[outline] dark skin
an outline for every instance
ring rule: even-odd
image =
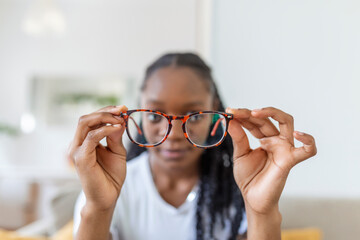
[[[157,147],[148,149],[150,156],[150,162],[152,173],[156,187],[164,200],[175,207],[178,207],[185,202],[186,198],[197,182],[199,178],[199,172],[198,167],[200,156],[203,151],[202,149],[193,147],[186,139],[181,128],[182,121],[172,121],[173,127],[166,141]],[[170,115],[184,115],[188,113],[203,110],[214,110],[213,97],[209,92],[205,83],[195,72],[188,68],[165,68],[157,71],[147,80],[146,86],[141,95],[141,108],[156,110],[163,112]]]
[[[290,170],[298,163],[316,154],[316,148],[314,138],[310,135],[295,131],[293,118],[288,114],[278,109],[270,107],[256,110],[227,108],[227,112],[234,113],[234,119],[230,123],[228,131],[233,140],[234,150],[234,174],[236,182],[244,198],[248,223],[248,239],[257,240],[280,240],[281,215],[278,209],[278,202]],[[91,114],[81,117],[74,139],[69,149],[69,158],[74,161],[87,201],[81,213],[82,218],[76,239],[108,239],[111,218],[126,175],[126,151],[121,141],[125,128],[123,119],[119,117],[120,113],[128,109],[124,106],[109,106]],[[173,121],[173,128],[168,139],[158,147],[148,149],[150,158],[150,165],[155,184],[162,198],[175,207],[180,206],[199,179],[198,163],[203,150],[194,147],[188,143],[183,134],[180,121]],[[213,96],[202,78],[190,68],[182,67],[166,67],[158,70],[148,79],[141,98],[141,108],[157,109],[170,115],[183,115],[191,111],[208,110],[215,109]],[[260,140],[261,146],[256,149],[251,149],[244,128],[248,129],[252,135]],[[300,148],[294,148],[294,137],[305,145]],[[106,136],[107,147],[102,146],[99,141]],[[270,116],[279,123],[279,129],[269,120]],[[108,127],[106,123],[113,124]]]

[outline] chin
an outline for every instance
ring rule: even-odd
[[[179,149],[174,149],[162,148],[154,149],[154,151],[157,161],[161,161],[158,163],[160,164],[164,167],[170,170],[178,170],[186,168],[195,163],[193,162],[198,162],[199,159],[202,151],[197,149],[193,149],[192,145],[191,147],[187,148]]]

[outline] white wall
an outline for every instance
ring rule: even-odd
[[[63,36],[50,36],[33,37],[25,34],[22,30],[22,23],[31,5],[36,0],[0,0],[0,122],[6,122],[19,127],[21,114],[29,110],[29,92],[30,80],[35,76],[76,76],[93,78],[105,76],[123,76],[137,81],[141,81],[146,66],[161,54],[170,51],[199,49],[198,30],[197,2],[190,0],[133,0],[129,1],[121,0],[55,0],[65,17],[67,28]],[[20,205],[27,196],[19,197],[19,192],[25,194],[27,190],[22,190],[19,180],[23,175],[32,175],[50,177],[59,174],[61,168],[67,165],[65,155],[68,144],[73,136],[76,125],[72,128],[62,129],[55,129],[38,127],[33,133],[23,135],[14,139],[6,139],[0,135],[0,202],[4,203],[2,196],[6,195],[14,205]],[[22,172],[13,173],[3,167],[5,162],[19,162],[39,170],[34,175],[27,168]],[[7,219],[0,219],[0,225],[14,227],[21,223],[15,212],[11,214],[14,221]],[[8,177],[14,176],[9,181],[17,179],[15,188],[2,179],[4,175]],[[7,153],[7,159],[1,158],[1,148],[6,148]],[[135,107],[136,103],[125,103],[130,107]],[[40,211],[47,211],[42,204]],[[0,211],[10,207],[6,204]],[[18,211],[22,210],[17,206]]]
[[[111,74],[132,75],[136,77],[141,77],[146,65],[160,54],[168,50],[195,49],[196,45],[195,33],[196,27],[195,2],[188,0],[179,2],[174,0],[167,1],[163,0],[147,1],[143,0],[127,1],[97,1],[80,1],[62,0],[56,1],[64,13],[67,24],[67,30],[64,36],[35,38],[26,35],[21,29],[22,22],[32,1],[18,0],[0,0],[0,94],[1,98],[0,105],[1,119],[7,119],[13,121],[19,118],[26,105],[27,90],[26,85],[30,78],[37,74],[67,74],[92,75]]]
[[[93,0],[85,1],[61,0],[55,1],[65,17],[67,28],[63,36],[47,36],[35,37],[27,35],[22,31],[22,24],[29,9],[36,1],[16,0],[0,0],[0,120],[18,126],[20,122],[20,117],[29,107],[29,82],[35,76],[87,76],[91,78],[105,76],[122,76],[140,81],[147,65],[161,54],[167,51],[186,50],[196,50],[199,44],[196,33],[197,27],[197,3],[191,0],[180,1],[172,0],[156,0],[152,1],[140,0],[127,1],[123,0],[116,0],[107,1]],[[73,135],[74,128],[67,131],[50,129],[45,129],[46,133],[24,135],[16,140],[22,145],[21,151],[17,151],[16,159],[24,158],[29,164],[55,162],[63,161],[66,148]],[[137,103],[126,103],[130,107],[134,107]]]
[[[213,1],[212,63],[219,86],[226,101],[230,106],[253,108],[275,106],[295,116],[295,129],[310,133],[316,138],[318,150],[317,156],[295,167],[289,178],[284,195],[305,195],[339,197],[360,197],[360,163],[359,159],[360,107],[360,2],[356,0],[317,0],[287,1],[283,0],[271,1],[261,0],[253,1],[225,0],[223,1]]]

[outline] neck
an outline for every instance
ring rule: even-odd
[[[186,200],[189,194],[194,187],[198,181],[199,177],[199,172],[198,161],[194,161],[190,166],[174,167],[170,167],[169,164],[165,163],[150,157],[150,166],[155,185],[160,195],[166,202],[175,207],[181,206]]]
[[[164,164],[160,163],[153,158],[155,157],[150,156],[149,158],[150,162],[150,166],[153,178],[156,185],[159,183],[173,186],[178,184],[179,183],[184,183],[186,182],[195,184],[197,181],[199,177],[199,165],[197,161],[187,166],[186,166],[179,168],[173,168],[169,167]]]

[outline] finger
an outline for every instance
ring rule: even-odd
[[[262,135],[262,137],[269,137],[279,135],[279,131],[275,125],[267,118],[258,118],[251,116],[247,121],[257,128],[258,130]]]
[[[74,144],[72,141],[69,145],[68,149],[67,150],[66,157],[68,161],[70,164],[74,164],[75,162],[74,156],[76,149],[77,146],[74,146]]]
[[[261,139],[259,139],[260,143],[260,147],[266,151],[268,152],[272,152],[276,146],[279,142],[279,138],[275,136],[271,136],[273,137],[265,137]]]
[[[120,174],[125,168],[126,170],[126,151],[123,152],[125,153],[121,154],[120,154],[118,158],[108,157],[110,158],[104,158],[98,157],[97,163],[114,179],[117,184],[121,185],[121,182],[123,182],[123,178],[122,174]],[[100,155],[104,156],[109,151],[108,147],[105,147],[101,145],[99,145],[96,149],[97,153]]]
[[[270,117],[279,122],[280,134],[280,136],[285,138],[289,140],[293,145],[294,143],[293,133],[294,129],[294,121],[292,116],[278,109],[271,107],[266,107],[268,108],[256,109],[251,112],[251,115],[257,118],[265,118]]]
[[[124,105],[120,105],[118,106],[107,106],[96,111],[97,112],[108,112],[112,113],[116,115],[120,115],[121,112],[124,112],[128,110],[128,108]]]
[[[88,154],[94,151],[97,146],[99,145],[101,140],[105,137],[115,133],[116,132],[123,132],[125,127],[123,123],[123,125],[119,124],[115,125],[109,126],[104,126],[88,132],[88,133],[81,147],[83,151],[83,152]]]
[[[234,120],[240,121],[243,127],[247,129],[253,136],[259,139],[264,137],[267,136],[271,136],[278,135],[279,133],[278,129],[274,126],[268,118],[264,119],[259,119],[251,116],[251,111],[248,109],[234,109],[228,108],[229,110],[231,109],[234,114]]]
[[[106,137],[107,145],[108,149],[113,152],[119,154],[125,153],[125,148],[123,144],[122,137],[125,130],[126,128],[124,123],[121,124],[121,131],[117,131],[113,133]]]
[[[113,115],[112,113],[104,112],[97,112],[87,115],[81,116],[79,120],[78,127],[77,127],[74,139],[74,145],[80,146],[84,140],[88,133],[90,131],[96,128],[98,128],[106,125],[107,124],[120,124],[124,122],[124,120],[122,117]]]
[[[313,156],[316,155],[317,151],[317,150],[314,137],[308,134],[296,131],[293,134],[295,138],[299,141],[303,143],[303,146],[299,148],[295,148],[293,151],[293,156],[296,162],[300,162]]]
[[[243,108],[245,109],[236,108],[238,109],[232,108],[228,108],[225,110],[234,115],[234,117],[233,121],[237,121],[241,123],[242,126],[251,132],[251,134],[258,138],[262,138],[263,136],[263,135],[256,126],[248,121],[247,121],[251,115],[251,111],[248,109]]]
[[[240,122],[232,120],[229,124],[228,131],[232,138],[233,143],[234,147],[234,159],[236,159],[246,154],[251,151],[248,138]],[[250,114],[246,112],[248,111],[241,111],[237,109],[233,109],[229,108],[226,111],[226,112],[234,114],[234,118],[237,117],[249,115]]]
[[[249,109],[243,108],[232,108],[228,107],[226,110],[226,112],[231,113],[234,115],[234,119],[246,119],[250,117],[251,115],[251,111]]]
[[[236,121],[240,122],[242,126],[248,130],[253,136],[259,139],[264,137],[265,136],[256,125],[255,125],[249,121],[245,120],[246,119],[242,120],[234,119],[234,121]]]

